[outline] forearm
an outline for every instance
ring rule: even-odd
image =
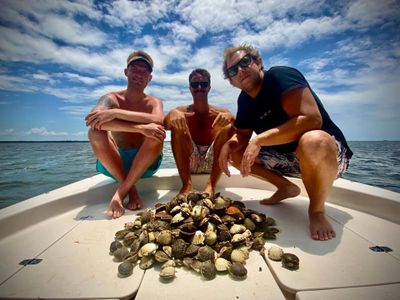
[[[130,122],[141,123],[143,124],[154,123],[162,125],[163,123],[163,116],[156,114],[140,112],[130,111],[122,109],[116,109],[118,108],[114,109],[113,109],[115,116],[116,119],[122,120]]]
[[[322,125],[319,119],[305,116],[297,116],[292,118],[283,124],[277,127],[268,130],[260,134],[253,138],[250,142],[257,144],[259,146],[268,146],[279,145],[288,143],[296,141],[307,131],[320,129]]]
[[[114,132],[129,132],[134,133],[134,132],[138,133],[142,133],[141,124],[137,124],[132,122],[126,122],[128,121],[114,119],[113,121],[107,122],[102,125],[100,129],[101,130],[109,131]]]

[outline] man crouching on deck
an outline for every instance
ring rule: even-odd
[[[94,153],[98,160],[96,166],[98,171],[119,181],[119,186],[110,203],[106,213],[113,218],[118,218],[124,214],[124,207],[123,200],[128,194],[129,200],[125,207],[132,210],[143,208],[142,201],[135,186],[136,182],[142,177],[150,177],[156,172],[161,163],[163,142],[165,138],[165,130],[163,126],[163,106],[160,100],[143,92],[152,77],[153,61],[149,55],[142,51],[135,51],[128,56],[127,65],[124,71],[128,81],[127,90],[112,92],[101,97],[96,105],[86,117],[86,125],[90,127],[88,135]]]
[[[273,67],[265,72],[259,52],[249,44],[226,49],[224,53],[224,75],[234,87],[241,89],[238,101],[238,109],[235,123],[236,133],[222,148],[219,160],[222,170],[229,176],[228,160],[245,176],[252,175],[270,182],[278,188],[270,198],[262,200],[261,204],[275,204],[285,199],[297,196],[300,192],[299,187],[282,176],[301,177],[310,199],[309,211],[310,233],[312,238],[318,240],[328,240],[335,237],[335,232],[325,214],[325,202],[334,180],[347,169],[352,153],[341,130],[335,125],[324,108],[318,96],[314,93],[303,75],[295,69],[288,67]],[[253,131],[258,135],[251,139]]]

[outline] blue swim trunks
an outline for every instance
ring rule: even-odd
[[[134,148],[128,149],[123,149],[119,148],[118,150],[120,155],[123,162],[123,167],[127,175],[131,167],[133,161],[137,154],[138,150],[138,149]],[[157,160],[147,169],[141,177],[142,178],[147,178],[153,176],[161,165],[163,155],[161,153]],[[114,179],[115,179],[107,169],[103,166],[101,162],[97,160],[96,165],[96,170],[101,173]]]

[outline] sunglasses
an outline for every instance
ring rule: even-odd
[[[207,88],[209,86],[209,82],[190,82],[190,84],[191,88],[196,89],[201,88],[199,87],[203,88]]]
[[[227,69],[227,74],[228,78],[234,77],[238,72],[238,67],[240,66],[243,70],[243,68],[247,68],[252,62],[253,60],[251,55],[249,53],[241,58],[239,62],[228,68]]]

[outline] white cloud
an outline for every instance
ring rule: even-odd
[[[84,15],[92,19],[99,19],[101,15],[100,11],[96,11],[92,6],[90,2],[73,3],[68,1],[49,1],[5,1],[0,15],[0,19],[6,22],[19,31],[33,37],[42,35],[55,40],[73,44],[99,46],[105,42],[106,34],[86,22],[78,23],[74,17]]]
[[[42,127],[38,128],[32,128],[24,133],[27,135],[31,135],[44,136],[66,136],[69,134],[66,132],[60,132],[50,131],[45,128],[45,127]]]
[[[80,24],[71,18],[53,14],[54,15],[47,15],[41,18],[38,32],[52,39],[56,40],[60,40],[69,44],[74,44],[90,46],[99,46],[103,45],[106,41],[106,36],[104,33],[88,24]]]
[[[15,135],[17,134],[15,130],[16,129],[11,128],[7,128],[7,129],[0,130],[0,136],[10,136]]]
[[[395,0],[383,0],[379,1],[371,0],[359,0],[350,2],[348,9],[346,13],[346,17],[353,22],[358,26],[362,27],[373,26],[391,20],[395,20],[400,18],[400,2]]]
[[[83,117],[87,115],[90,111],[92,108],[92,106],[62,106],[64,107],[60,107],[59,110],[64,111],[66,114],[71,115],[77,117],[82,117],[82,121],[83,119]]]
[[[0,90],[4,90],[20,92],[33,92],[38,90],[38,88],[30,84],[30,82],[28,79],[21,77],[3,74],[0,74]]]
[[[252,44],[261,51],[271,51],[279,47],[285,46],[286,49],[299,46],[300,44],[308,41],[313,38],[317,39],[330,34],[339,32],[347,28],[347,24],[344,23],[342,18],[338,17],[322,17],[318,18],[312,18],[301,21],[290,21],[286,19],[275,21],[259,33],[248,29],[242,26],[238,29],[234,38],[233,37],[234,44],[239,44],[244,42]]]
[[[0,62],[0,89],[14,92],[36,93],[46,93],[63,102],[58,108],[66,115],[79,118],[86,113],[101,95],[126,88],[126,79],[123,72],[128,54],[135,49],[143,49],[153,57],[155,63],[152,81],[146,91],[164,101],[164,112],[176,106],[190,103],[192,98],[188,89],[188,75],[195,68],[200,67],[208,69],[212,75],[212,87],[209,97],[211,104],[228,107],[235,114],[238,91],[222,78],[222,54],[225,47],[244,42],[250,42],[260,49],[267,69],[272,65],[293,65],[300,68],[322,99],[333,113],[344,112],[343,106],[359,107],[372,106],[374,115],[382,117],[393,112],[400,93],[398,86],[400,53],[400,44],[394,28],[400,13],[399,2],[395,0],[360,0],[344,1],[292,0],[184,1],[171,0],[137,1],[124,0],[103,2],[86,0],[78,1],[21,1],[3,0],[0,15]],[[321,52],[317,46],[329,41],[329,51]],[[0,99],[0,105],[10,104],[8,100]],[[56,131],[44,127],[49,134]],[[315,42],[315,48],[307,47]]]
[[[170,30],[170,34],[173,39],[177,39],[184,40],[192,42],[196,41],[197,39],[200,35],[198,31],[193,26],[179,22],[172,22],[170,23],[164,23],[154,26],[157,28],[168,30]]]
[[[72,81],[81,82],[88,85],[94,85],[100,83],[98,82],[100,81],[95,78],[84,76],[82,76],[78,74],[66,72],[65,72],[57,74],[60,77],[65,77],[71,80]]]
[[[139,32],[146,23],[154,22],[166,15],[168,10],[174,7],[173,1],[158,0],[150,1],[138,1],[116,0],[118,1],[113,1],[108,4],[104,5],[107,9],[108,14],[105,16],[105,20],[114,26],[126,26],[130,32]]]

